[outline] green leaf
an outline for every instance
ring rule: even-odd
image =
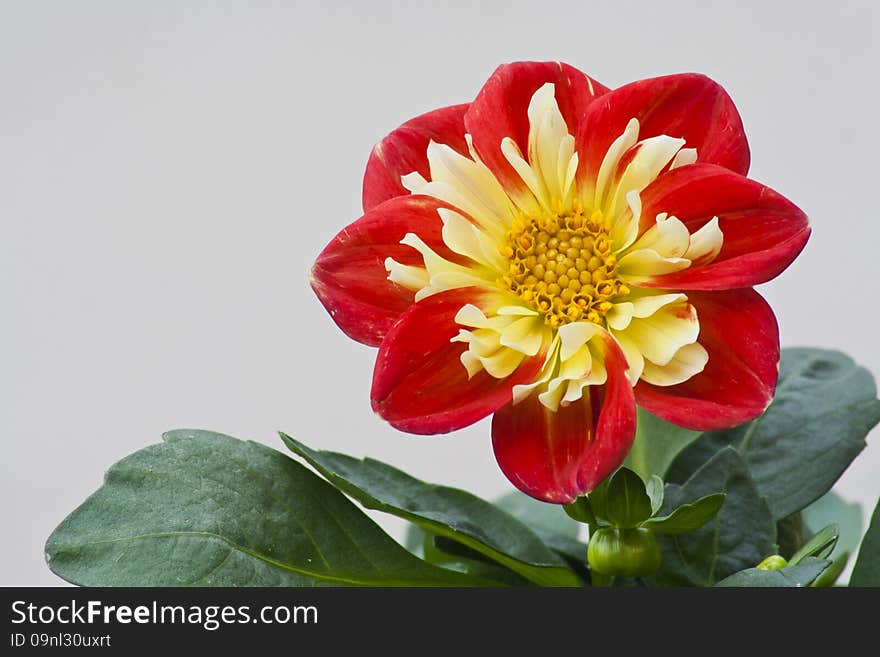
[[[653,475],[663,478],[678,454],[701,435],[701,432],[693,431],[668,423],[638,407],[637,412],[637,428],[634,443],[623,465],[634,471],[647,483]]]
[[[725,493],[716,493],[701,498],[692,503],[682,505],[669,514],[664,516],[651,518],[644,522],[641,526],[648,528],[659,534],[673,535],[691,532],[704,525],[720,511],[725,499]]]
[[[513,490],[493,501],[496,506],[508,512],[534,532],[544,544],[562,557],[568,565],[582,576],[588,576],[586,568],[586,557],[587,545],[577,539],[580,529],[580,524],[570,518],[560,505],[551,504],[538,501],[517,490]]]
[[[665,493],[664,484],[663,480],[658,475],[652,475],[646,485],[646,491],[651,501],[651,511],[652,515],[657,514],[662,507]]]
[[[561,505],[541,502],[517,490],[513,490],[492,501],[494,505],[505,511],[533,530],[540,528],[571,538],[577,538],[579,531],[578,523],[569,518]]]
[[[765,413],[755,421],[727,430],[707,433],[682,453],[671,470],[671,480],[679,481],[723,447],[733,446],[746,462],[759,493],[766,499],[775,519],[782,519],[804,508],[827,492],[865,445],[865,436],[880,419],[880,407],[873,376],[841,352],[805,348],[783,349],[780,375],[775,398]]]
[[[424,558],[424,544],[427,534],[422,528],[417,525],[410,523],[404,535],[403,545],[409,551],[420,558]]]
[[[838,555],[816,580],[812,582],[810,586],[818,588],[833,587],[844,570],[848,561],[850,554],[848,550]]]
[[[539,527],[534,530],[544,544],[562,557],[571,568],[583,576],[586,572],[587,554],[587,544],[576,539],[543,529]]]
[[[68,581],[86,586],[390,586],[449,586],[483,584],[487,581],[431,566],[407,552],[335,488],[292,459],[265,446],[206,431],[182,430],[164,434],[164,443],[144,448],[109,468],[103,486],[61,523],[46,542],[46,555],[51,570]]]
[[[836,523],[839,529],[839,538],[835,549],[838,553],[846,551],[853,553],[857,548],[862,537],[863,527],[863,517],[861,505],[857,502],[848,502],[833,491],[831,491],[802,511],[802,515],[805,523],[809,529],[815,532],[829,524]]]
[[[643,521],[650,517],[652,510],[651,500],[646,491],[644,482],[636,473],[622,466],[611,478],[607,486],[606,497],[606,519],[614,526],[620,528],[633,528]]]
[[[802,511],[794,514],[780,521],[777,525],[780,548],[779,553],[790,559],[807,543],[804,537],[809,537],[811,533],[818,534],[820,529],[834,523],[840,528],[836,545],[830,555],[833,559],[833,564],[811,585],[817,587],[832,586],[845,568],[849,555],[856,550],[861,539],[862,529],[862,513],[860,504],[856,502],[847,502],[834,492],[832,490]]]
[[[572,519],[581,524],[596,525],[597,519],[592,509],[591,503],[587,496],[579,496],[572,502],[563,506],[564,512]]]
[[[465,491],[423,482],[387,464],[368,458],[361,460],[339,453],[314,450],[282,433],[281,438],[291,450],[303,458],[335,486],[367,507],[392,514],[417,524],[429,533],[455,540],[485,555],[536,584],[551,586],[581,586],[581,579],[559,555],[545,545],[535,533],[508,513]]]
[[[598,520],[603,520],[607,518],[607,492],[610,481],[610,477],[604,480],[587,495],[588,504],[593,515]]]
[[[788,566],[779,570],[764,570],[756,568],[750,568],[736,573],[718,582],[715,586],[720,587],[804,587],[809,586],[821,576],[831,564],[830,560],[807,557],[798,564]]]
[[[824,528],[808,540],[789,560],[789,565],[796,565],[806,557],[826,558],[830,556],[834,549],[838,539],[838,528],[836,524],[830,524]]]
[[[505,586],[529,586],[529,582],[519,575],[458,542],[439,536],[425,534],[425,542],[423,546],[423,551],[428,562],[435,564]]]
[[[850,580],[850,586],[857,587],[880,587],[880,501],[875,508],[867,531],[862,541]]]
[[[445,551],[443,546],[437,545],[441,537],[425,532],[420,526],[409,523],[404,538],[404,545],[409,551],[431,564],[440,565],[444,568],[472,575],[497,584],[508,586],[521,586],[530,584],[524,578],[495,562],[490,561],[482,555],[448,539],[443,539],[450,544],[458,546],[458,550]],[[473,555],[479,557],[472,560]],[[468,549],[467,555],[462,554]]]
[[[775,552],[775,523],[766,504],[757,491],[744,462],[735,449],[726,446],[682,485],[667,484],[664,508],[667,512],[715,493],[727,494],[720,510],[711,521],[691,533],[674,536],[659,536],[663,553],[663,562],[656,578],[658,582],[678,586],[685,585],[708,586],[738,571],[758,563],[766,556]]]

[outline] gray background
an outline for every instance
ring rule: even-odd
[[[877,325],[878,151],[878,3],[835,1],[829,13],[807,3],[707,2],[286,2],[5,2],[0,3],[0,401],[2,531],[0,585],[59,584],[43,563],[42,544],[54,526],[98,486],[107,466],[176,427],[208,428],[281,446],[273,433],[281,428],[310,444],[388,460],[422,477],[494,496],[509,488],[493,460],[486,421],[447,437],[415,437],[397,432],[372,415],[368,399],[373,353],[336,330],[306,284],[311,261],[336,231],[358,216],[362,171],[372,144],[407,118],[436,107],[470,100],[498,63],[520,59],[562,59],[613,87],[641,77],[692,70],[708,73],[727,87],[740,109],[753,149],[752,175],[792,198],[810,214],[815,232],[805,252],[780,279],[762,288],[778,314],[784,344],[843,348],[876,373],[880,371]],[[872,507],[879,490],[877,436],[837,486],[842,495]]]

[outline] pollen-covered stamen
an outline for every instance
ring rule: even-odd
[[[617,278],[617,257],[613,254],[609,230],[601,212],[597,211],[588,216],[577,205],[572,211],[537,217],[523,217],[516,219],[507,234],[501,253],[509,259],[509,272],[498,281],[502,287],[515,293],[541,314],[549,327],[555,328],[571,322],[586,321],[601,325],[606,312],[611,309],[615,298],[629,294],[629,288]]]

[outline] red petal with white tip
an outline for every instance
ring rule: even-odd
[[[720,252],[710,263],[669,274],[657,276],[646,282],[646,286],[682,290],[719,290],[748,287],[769,281],[788,267],[805,246],[810,234],[807,215],[789,200],[766,186],[718,166],[696,163],[664,173],[643,191],[641,231],[653,224],[657,214],[665,212],[680,219],[692,234],[717,215],[723,240]]]
[[[487,416],[512,400],[512,386],[532,381],[542,366],[545,356],[543,351],[530,358],[526,358],[510,376],[502,379],[494,378],[483,370],[469,378],[460,356],[468,344],[450,341],[462,328],[453,320],[459,310],[468,303],[483,308],[498,293],[474,288],[463,288],[436,294],[411,306],[387,334],[380,348],[375,365],[371,395],[373,410],[393,426],[407,432],[421,434],[446,433],[469,425]]]
[[[730,427],[752,420],[763,412],[772,400],[778,375],[779,349],[778,327],[774,313],[765,300],[752,288],[708,293],[694,292],[688,294],[689,301],[696,307],[700,325],[699,343],[707,350],[709,357],[704,370],[683,383],[667,387],[654,386],[641,380],[635,388],[636,401],[648,411],[672,423],[694,430],[713,430]]]
[[[469,152],[465,139],[464,116],[469,104],[462,104],[432,111],[410,120],[391,133],[375,146],[368,161],[363,182],[363,207],[365,212],[377,205],[394,197],[410,194],[401,183],[401,177],[416,171],[429,180],[429,169],[426,152],[430,141],[448,145],[465,156]]]
[[[635,117],[640,123],[639,140],[662,135],[686,139],[685,148],[696,148],[699,162],[713,163],[744,175],[748,170],[750,158],[749,148],[740,117],[731,99],[720,85],[704,75],[687,73],[659,77],[633,82],[603,95],[600,102],[594,103],[587,108],[575,134],[577,151],[580,157],[578,175],[579,184],[590,186],[595,182],[602,162],[612,142],[622,135],[629,121]]]
[[[378,346],[398,317],[413,303],[414,292],[389,280],[384,260],[390,257],[404,265],[423,265],[422,256],[413,248],[399,243],[408,232],[414,232],[437,253],[452,260],[457,257],[447,249],[441,237],[442,225],[437,209],[448,205],[431,197],[409,195],[397,197],[375,207],[336,235],[318,257],[311,271],[311,284],[319,299],[339,327],[352,339],[371,346]]]
[[[607,334],[604,339],[604,362],[609,376],[606,384],[585,389],[583,398],[554,412],[542,405],[535,394],[517,404],[509,404],[494,414],[492,426],[493,447],[499,466],[513,484],[528,495],[547,502],[562,504],[571,502],[579,495],[591,491],[623,462],[633,442],[636,423],[636,413],[632,387],[626,375],[626,360],[617,343]]]
[[[527,187],[501,151],[501,143],[506,136],[516,141],[522,154],[527,154],[529,130],[528,107],[534,92],[547,83],[555,84],[555,99],[572,135],[586,107],[597,97],[607,92],[608,88],[571,66],[558,62],[516,62],[498,67],[483,87],[465,115],[465,124],[480,158],[491,170],[511,197],[515,199],[522,194],[531,195]]]

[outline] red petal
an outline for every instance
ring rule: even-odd
[[[480,158],[493,172],[508,192],[514,195],[521,193],[526,188],[519,176],[507,161],[499,148],[504,137],[511,137],[519,146],[523,155],[528,152],[529,122],[527,112],[530,101],[535,91],[548,82],[555,83],[555,98],[572,135],[586,107],[594,98],[609,91],[606,87],[569,65],[557,62],[517,62],[498,67],[483,87],[465,115],[465,124]]]
[[[664,211],[680,219],[693,233],[716,215],[724,238],[721,252],[711,263],[653,279],[644,286],[689,290],[715,290],[748,287],[769,281],[787,268],[805,246],[810,234],[807,216],[793,203],[766,186],[717,166],[698,163],[676,169],[662,175],[642,193],[642,231],[653,224],[657,214]]]
[[[529,495],[543,501],[561,504],[571,502],[579,495],[591,491],[623,462],[634,440],[636,420],[633,390],[625,373],[626,365],[625,357],[616,342],[608,336],[605,341],[605,362],[609,377],[605,386],[588,388],[583,398],[554,412],[546,408],[534,394],[518,404],[508,404],[494,415],[492,427],[493,444],[498,465],[514,485]],[[593,409],[601,409],[597,420]]]
[[[578,180],[590,185],[595,181],[602,161],[611,143],[623,133],[628,122],[634,117],[640,121],[639,139],[643,139],[661,135],[686,139],[685,148],[696,148],[699,162],[714,163],[742,174],[748,171],[750,155],[741,120],[732,100],[720,85],[703,75],[689,73],[647,79],[631,83],[605,94],[601,103],[595,103],[588,108],[575,136],[579,162]]]
[[[772,399],[778,375],[779,351],[778,325],[772,310],[764,299],[751,288],[710,293],[696,292],[688,293],[689,301],[696,307],[700,323],[699,343],[709,352],[709,359],[704,371],[683,383],[668,387],[659,387],[640,381],[635,389],[636,401],[648,411],[672,423],[694,430],[712,430],[734,426],[753,419],[764,411]]]
[[[526,359],[512,375],[505,379],[496,379],[483,370],[469,379],[459,357],[468,345],[450,341],[461,328],[453,319],[461,307],[469,303],[485,308],[487,293],[477,288],[463,288],[434,295],[411,306],[388,333],[380,347],[375,366],[371,396],[373,409],[393,426],[404,431],[421,434],[445,433],[469,425],[490,414],[511,400],[513,385],[532,381],[540,369],[546,354],[542,353]]]
[[[463,104],[436,110],[419,116],[405,123],[387,136],[374,147],[367,164],[363,185],[363,207],[365,212],[377,205],[394,197],[409,194],[401,183],[401,176],[417,171],[430,180],[426,151],[430,140],[447,145],[463,154],[468,155],[463,118],[468,105]]]
[[[402,264],[422,265],[422,257],[415,249],[398,243],[409,232],[414,232],[437,253],[454,259],[441,239],[442,224],[436,208],[449,206],[427,196],[410,195],[395,198],[377,206],[336,235],[318,257],[312,269],[311,286],[336,323],[350,337],[369,346],[378,346],[396,320],[413,302],[414,292],[388,280],[384,261],[390,256]]]

